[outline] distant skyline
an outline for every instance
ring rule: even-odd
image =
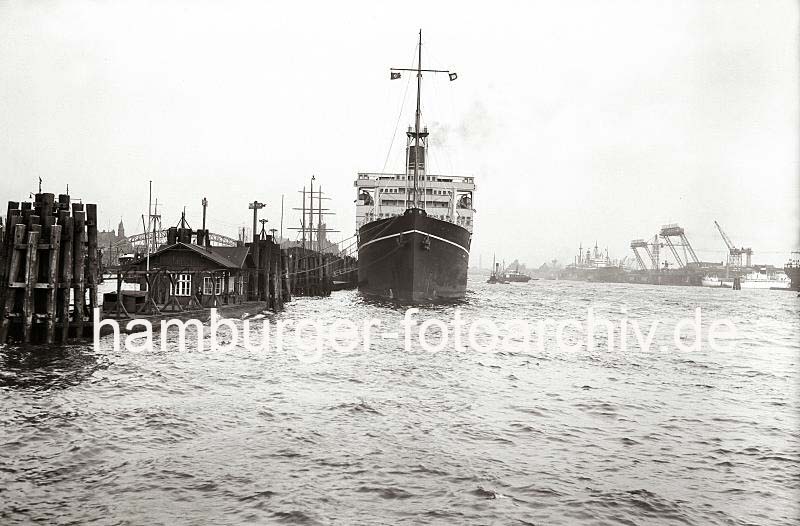
[[[633,257],[628,243],[635,238],[651,238],[664,223],[680,223],[703,261],[724,261],[727,250],[713,223],[717,219],[736,245],[754,248],[754,262],[781,265],[800,244],[800,68],[797,2],[691,1],[430,3],[381,5],[361,1],[296,5],[255,2],[0,2],[0,200],[26,199],[43,177],[45,191],[63,193],[68,183],[74,197],[99,204],[100,229],[115,228],[122,217],[128,234],[141,232],[150,179],[165,226],[176,224],[185,205],[189,223],[197,229],[206,197],[210,230],[233,237],[253,220],[247,204],[255,199],[266,203],[267,228],[279,228],[281,194],[286,200],[285,234],[299,223],[300,190],[314,174],[329,198],[334,242],[355,232],[354,181],[358,172],[401,171],[404,128],[413,122],[414,91],[408,77],[390,82],[389,67],[411,67],[418,29],[423,28],[423,65],[458,71],[459,79],[424,77],[422,118],[432,133],[431,165],[435,171],[476,176],[476,215],[471,264],[489,266],[493,254],[509,262],[517,258],[532,268],[554,258],[568,264],[581,244],[608,248],[612,258]]]

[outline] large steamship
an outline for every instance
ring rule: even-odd
[[[426,162],[429,142],[428,127],[421,127],[421,82],[423,73],[446,73],[452,81],[457,75],[449,71],[422,69],[422,41],[420,32],[418,61],[415,69],[391,68],[390,79],[398,79],[403,71],[416,73],[417,91],[415,121],[406,134],[405,173],[359,173],[356,181],[357,199],[358,254],[359,258],[358,279],[359,290],[364,294],[407,302],[445,301],[463,298],[466,292],[468,262],[473,224],[473,201],[475,186],[473,177],[457,177],[428,173]]]

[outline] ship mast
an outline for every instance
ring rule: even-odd
[[[418,56],[417,79],[417,92],[416,103],[415,126],[414,166],[413,187],[414,200],[413,205],[414,208],[419,208],[418,201],[418,177],[419,157],[420,151],[419,146],[421,111],[421,78],[422,80],[421,57],[422,44],[421,35],[421,28],[419,32]]]
[[[401,77],[400,71],[414,71],[417,75],[417,91],[414,136],[414,161],[413,184],[413,199],[412,208],[419,208],[418,189],[420,142],[420,136],[427,136],[428,132],[421,132],[420,128],[421,118],[421,81],[423,72],[436,73],[447,73],[451,82],[457,79],[457,74],[448,70],[421,69],[422,52],[421,54],[422,45],[421,28],[419,32],[418,51],[418,61],[417,68],[413,69],[407,68],[390,68],[391,73],[389,77],[393,80]]]

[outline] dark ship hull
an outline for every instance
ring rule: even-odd
[[[596,267],[582,268],[568,267],[560,273],[559,279],[581,281],[605,283],[622,283],[628,281],[628,275],[624,270],[618,267]]]
[[[359,228],[359,255],[358,286],[360,291],[368,295],[405,302],[447,301],[464,298],[466,291],[468,263],[471,235],[468,230],[452,223],[429,217],[423,209],[411,208],[402,215],[370,222]]]
[[[787,265],[784,270],[790,280],[790,290],[800,291],[800,267]]]

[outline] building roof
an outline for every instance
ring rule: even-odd
[[[243,269],[246,258],[249,253],[250,248],[246,246],[228,247],[205,247],[188,243],[178,242],[171,245],[162,245],[157,251],[150,255],[151,258],[177,248],[185,248],[194,252],[220,266],[220,268],[235,269]],[[131,263],[136,264],[142,262],[144,259],[143,257]]]
[[[246,246],[240,246],[230,247],[224,246],[226,247],[210,247],[211,252],[226,258],[237,268],[241,268],[245,265],[245,260],[250,251],[250,247]]]

